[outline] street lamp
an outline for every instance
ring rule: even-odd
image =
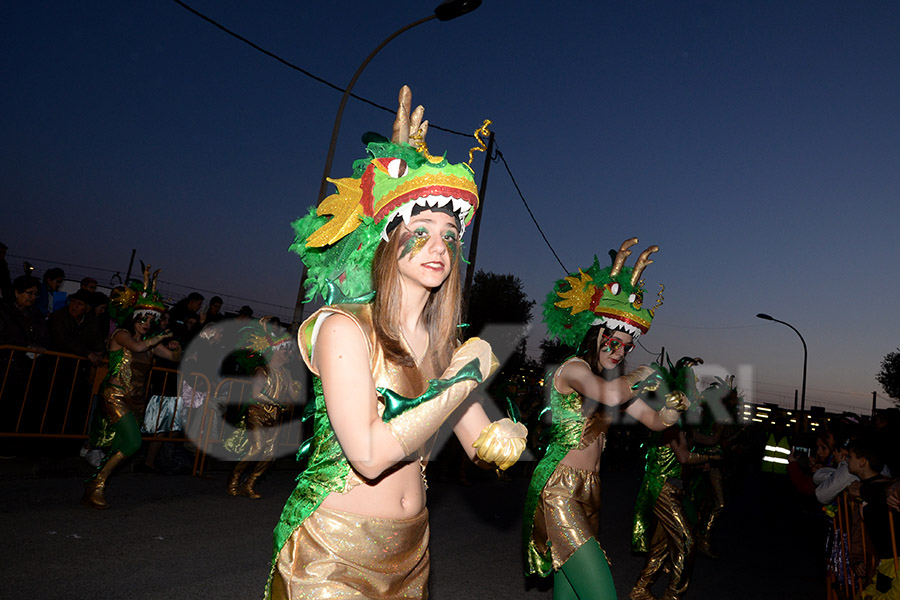
[[[805,395],[807,371],[807,346],[803,337],[797,329],[788,323],[775,318],[770,315],[763,313],[758,313],[755,317],[765,320],[773,321],[787,326],[795,332],[799,336],[802,343],[804,352],[803,369],[801,392],[801,406],[800,404],[801,415],[805,410]]]
[[[430,20],[448,21],[473,11],[481,5],[482,0],[446,0],[434,9],[433,14],[415,21],[397,30],[380,43],[366,58],[357,69],[346,88],[340,102],[333,127],[332,134],[317,198],[317,207],[326,197],[328,186],[327,178],[331,170],[344,109],[355,83],[374,56],[391,41],[404,32]],[[300,282],[293,318],[293,322],[298,323],[302,317],[303,311],[304,287],[308,269],[304,266]]]

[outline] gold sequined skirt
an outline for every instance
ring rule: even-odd
[[[591,538],[596,538],[599,527],[600,493],[601,489],[599,475],[595,472],[575,468],[559,463],[543,488],[535,515],[532,539],[538,551],[544,554],[549,546],[554,570],[559,570],[577,549]]]
[[[428,547],[429,537],[428,513],[426,508],[417,516],[408,519],[396,520],[359,515],[325,508],[320,506],[294,532],[279,553],[271,585],[270,598],[279,600],[360,599],[420,600],[426,598],[430,559]]]
[[[130,413],[134,412],[129,396],[123,388],[115,385],[106,385],[102,390],[101,395],[103,402],[103,406],[110,423],[116,424],[121,418]]]

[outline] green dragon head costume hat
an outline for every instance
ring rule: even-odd
[[[252,374],[257,367],[265,366],[271,359],[273,354],[280,349],[293,347],[293,337],[271,316],[265,316],[248,326],[241,328],[241,338],[236,358],[245,373]]]
[[[622,243],[611,266],[602,269],[596,256],[591,266],[556,282],[543,305],[543,317],[549,333],[565,344],[577,348],[591,326],[599,324],[626,332],[637,338],[649,330],[655,311],[662,303],[662,288],[655,306],[649,309],[644,307],[644,296],[643,283],[640,278],[645,268],[653,262],[648,256],[658,251],[658,246],[650,246],[639,257],[633,268],[625,267],[625,261],[631,253],[629,248],[639,242],[637,238],[632,238]]]
[[[130,281],[127,286],[117,286],[110,292],[109,313],[117,324],[122,325],[132,317],[148,316],[153,320],[158,319],[166,310],[161,294],[155,290],[160,269],[156,270],[151,277],[149,264],[143,270],[143,283],[136,280]]]
[[[417,209],[439,209],[453,214],[460,224],[460,236],[473,218],[478,205],[478,196],[471,168],[466,164],[450,164],[445,157],[430,156],[424,142],[428,121],[422,121],[424,110],[420,105],[410,116],[411,91],[405,85],[400,93],[400,103],[392,139],[370,133],[363,136],[368,157],[354,161],[352,177],[327,180],[337,187],[336,193],[324,199],[318,207],[293,223],[295,240],[290,249],[298,253],[308,270],[308,302],[318,293],[327,304],[368,301],[372,298],[371,265],[377,244],[388,239],[389,225],[400,219],[407,223]],[[483,144],[477,135],[486,133],[488,122],[475,135],[482,147],[472,150],[483,150]]]

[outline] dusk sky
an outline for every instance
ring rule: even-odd
[[[874,390],[881,408],[892,404],[874,378],[884,355],[900,346],[900,251],[900,5],[896,2],[602,2],[485,0],[479,10],[450,22],[431,21],[404,33],[374,58],[353,92],[394,109],[399,87],[407,83],[432,124],[468,134],[490,118],[498,146],[525,199],[565,267],[573,272],[632,236],[661,248],[644,274],[649,296],[663,283],[665,300],[642,343],[649,351],[702,357],[725,372],[743,372],[748,400],[789,404],[800,385],[803,352],[799,338],[788,327],[754,318],[762,311],[799,328],[809,347],[807,404],[869,412]],[[125,272],[132,247],[140,258],[158,268],[175,301],[192,288],[218,292],[232,310],[243,304],[291,314],[302,264],[287,248],[293,239],[289,223],[314,204],[340,93],[237,40],[170,0],[94,2],[5,2],[0,9],[0,49],[3,63],[0,102],[0,195],[4,204],[0,240],[8,246],[13,277],[27,257],[39,270],[62,264],[69,275],[108,281],[113,271]],[[419,0],[323,2],[188,0],[192,7],[285,60],[343,88],[366,55],[390,33],[426,15],[438,4]],[[476,268],[519,276],[536,306],[532,350],[543,337],[538,306],[564,270],[541,238],[501,161],[491,165]],[[345,113],[332,176],[348,176],[352,160],[363,157],[362,132],[390,133],[392,115],[351,98]],[[464,163],[475,140],[432,129],[427,138],[430,152]],[[654,356],[638,348],[630,363],[650,362]],[[476,182],[483,171],[483,154],[475,154]]]

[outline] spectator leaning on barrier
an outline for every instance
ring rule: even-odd
[[[199,324],[199,311],[204,299],[203,295],[197,292],[191,292],[188,296],[179,301],[168,311],[169,319],[169,326],[175,338],[184,345],[189,341]]]
[[[850,439],[840,441],[833,451],[833,460],[837,467],[831,468],[827,467],[821,468],[813,475],[813,482],[817,485],[815,493],[818,501],[825,505],[830,504],[849,486],[853,483],[859,481],[858,477],[851,472],[848,465],[848,447]]]
[[[24,275],[15,279],[12,283],[14,299],[0,303],[0,344],[6,344],[33,348],[42,350],[47,342],[47,331],[45,319],[34,305],[39,292],[40,281],[35,277]]]
[[[62,268],[52,268],[45,271],[36,303],[37,309],[45,316],[65,305],[66,294],[60,290],[65,274]]]
[[[864,590],[860,597],[864,599],[896,598],[900,597],[900,578],[895,570],[892,537],[896,538],[900,532],[891,530],[891,522],[889,515],[888,496],[891,492],[891,480],[883,475],[884,463],[874,442],[870,437],[861,437],[850,443],[848,463],[850,471],[859,478],[859,482],[851,485],[850,494],[862,501],[861,508],[865,530],[879,563],[873,580]],[[900,520],[894,519],[895,528]]]
[[[97,365],[101,362],[103,349],[102,340],[98,346],[96,336],[96,317],[93,313],[91,303],[94,299],[91,293],[82,288],[68,297],[68,305],[55,311],[48,317],[47,322],[50,335],[49,348],[61,352],[87,357],[93,365]]]

